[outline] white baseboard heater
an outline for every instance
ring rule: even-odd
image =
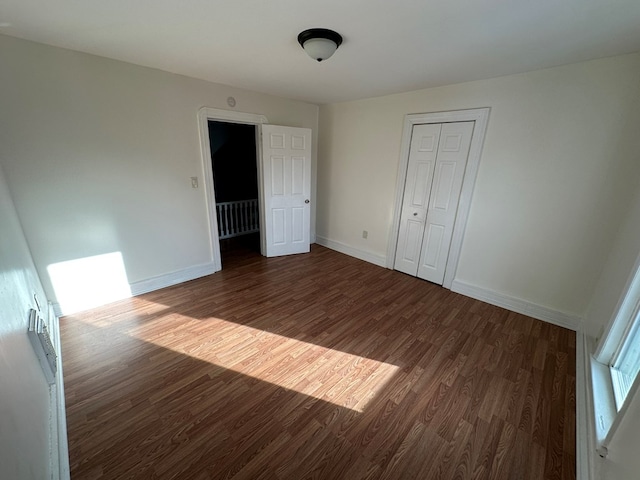
[[[45,319],[43,319],[35,309],[31,309],[29,315],[28,336],[47,380],[50,385],[55,383],[58,366],[58,356],[54,342],[55,341],[50,334],[50,329]]]

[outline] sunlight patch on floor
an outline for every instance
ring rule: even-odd
[[[154,321],[152,325],[139,324],[120,332],[136,339],[156,345],[238,373],[347,408],[362,412],[399,370],[398,366],[323,346],[313,342],[282,335],[217,318],[195,319],[185,324],[185,317],[174,312],[164,318],[163,322]],[[180,316],[181,329],[171,330],[171,318]],[[194,339],[190,344],[185,337]]]

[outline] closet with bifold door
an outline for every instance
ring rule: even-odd
[[[449,123],[417,124],[412,127],[409,157],[404,189],[394,267],[398,271],[424,279],[437,284],[443,284],[448,256],[475,122],[471,121]]]

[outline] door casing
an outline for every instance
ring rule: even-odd
[[[456,216],[448,259],[446,264],[443,284],[444,288],[450,289],[456,273],[474,188],[490,112],[490,107],[484,108],[406,115],[403,128],[400,159],[398,169],[394,210],[387,253],[387,268],[393,269],[397,247],[403,196],[409,158],[411,137],[413,126],[421,124],[444,123],[471,121],[475,122],[466,168],[458,205],[458,212]]]
[[[268,118],[263,115],[231,111],[206,107],[202,107],[198,112],[198,118],[204,185],[208,218],[210,245],[210,252],[215,272],[220,271],[222,267],[217,219],[216,214],[216,205],[211,154],[209,138],[208,121],[216,121],[256,125],[256,137],[258,180],[258,195],[261,212],[260,219],[261,250],[263,255],[265,249],[263,235],[264,230],[262,206],[262,189],[263,177],[260,162],[262,155],[262,147],[260,139],[262,124],[268,124]]]

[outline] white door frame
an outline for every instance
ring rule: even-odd
[[[450,289],[456,273],[474,188],[487,126],[490,108],[485,108],[418,114],[409,114],[405,116],[401,146],[401,151],[397,179],[395,204],[387,253],[387,268],[393,269],[397,246],[403,195],[409,159],[410,145],[413,126],[419,124],[446,123],[470,121],[475,121],[468,157],[451,243],[449,254],[446,265],[443,287]]]
[[[217,218],[211,154],[209,136],[208,121],[216,121],[256,125],[256,167],[258,171],[258,193],[260,209],[262,209],[262,175],[260,161],[262,155],[260,137],[262,124],[268,123],[267,117],[263,115],[224,110],[206,107],[201,107],[198,112],[198,120],[205,194],[208,217],[208,226],[210,242],[210,253],[215,272],[220,271],[222,268]],[[260,215],[261,247],[262,249],[263,215],[261,211]]]

